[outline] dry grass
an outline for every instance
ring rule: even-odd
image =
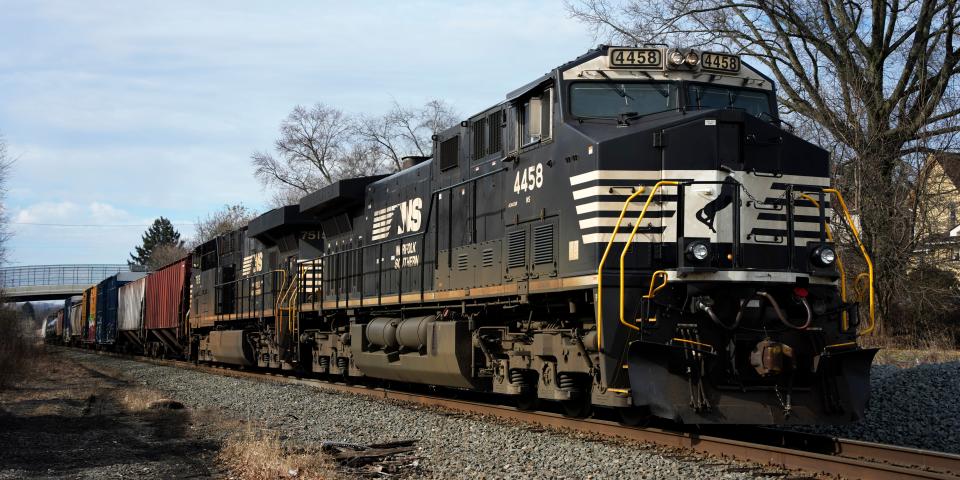
[[[313,479],[332,479],[337,478],[334,466],[320,451],[295,452],[283,446],[276,432],[256,430],[248,425],[245,429],[227,438],[218,456],[218,460],[230,471],[233,477],[245,480],[270,480],[284,478]]]
[[[873,335],[863,336],[859,338],[860,344],[866,347],[873,347],[885,349],[916,350],[939,351],[954,351],[956,347],[953,337],[944,331],[930,331],[915,335],[891,336],[883,336]]]
[[[874,360],[874,364],[883,365],[893,365],[901,367],[907,367],[930,363],[940,363],[960,361],[960,351],[954,350],[931,350],[899,349],[885,348],[880,350]]]
[[[881,348],[874,360],[874,364],[883,365],[893,365],[901,367],[908,367],[928,363],[939,363],[960,361],[960,350],[956,349],[952,339],[942,332],[938,335],[932,332],[922,337],[914,336],[862,336],[858,340],[861,346],[868,348]]]
[[[0,390],[26,376],[31,368],[41,357],[42,349],[32,332],[25,328],[23,322],[15,312],[4,308],[0,308]]]
[[[169,398],[158,391],[140,387],[132,387],[123,389],[122,394],[118,396],[118,401],[126,411],[137,413],[148,411],[151,403],[159,400]]]

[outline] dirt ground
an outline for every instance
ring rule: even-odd
[[[214,461],[219,450],[217,438],[201,412],[166,408],[151,408],[151,403],[162,398],[161,393],[130,384],[117,372],[97,371],[83,365],[58,361],[58,354],[54,351],[40,357],[25,379],[0,391],[0,479],[26,478],[35,479],[54,479],[149,478],[166,479],[227,477]]]

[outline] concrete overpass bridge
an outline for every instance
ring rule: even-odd
[[[64,299],[74,295],[79,295],[87,288],[119,272],[130,271],[130,267],[125,264],[87,264],[85,265],[44,265],[20,266],[0,268],[0,286],[3,290],[4,300],[8,302],[20,302]]]

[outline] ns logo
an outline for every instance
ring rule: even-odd
[[[372,240],[375,241],[384,239],[391,235],[392,232],[398,235],[419,231],[421,226],[423,201],[419,196],[375,211],[374,213],[372,229]],[[399,221],[394,220],[399,216]]]

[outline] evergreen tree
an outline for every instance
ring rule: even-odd
[[[128,262],[130,266],[138,265],[143,266],[148,265],[152,254],[155,248],[162,245],[174,245],[181,248],[185,242],[180,239],[180,234],[174,227],[170,220],[161,216],[146,230],[142,237],[142,246],[135,246],[135,253],[131,253]]]

